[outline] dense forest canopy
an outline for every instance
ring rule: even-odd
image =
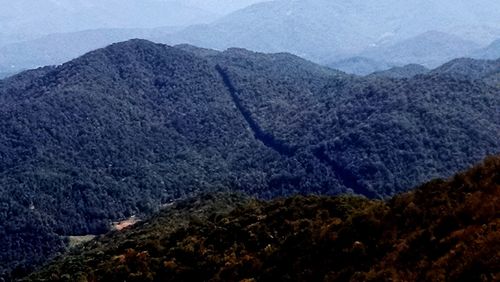
[[[112,233],[92,241],[47,265],[24,281],[496,281],[500,276],[500,232],[498,228],[500,221],[500,159],[491,157],[480,165],[446,180],[434,180],[412,191],[398,195],[385,202],[351,196],[331,197],[290,197],[267,202],[243,199],[235,195],[213,194],[182,202],[158,214],[151,219],[125,231]]]
[[[0,273],[23,275],[66,246],[66,237],[72,235],[98,234],[108,231],[110,221],[153,212],[163,204],[206,191],[242,191],[262,199],[298,194],[358,194],[373,198],[385,198],[439,176],[450,176],[457,170],[466,168],[489,154],[498,153],[500,146],[500,88],[490,79],[498,76],[498,70],[463,77],[444,73],[433,73],[400,79],[381,77],[356,77],[316,65],[290,54],[262,54],[236,48],[220,52],[183,45],[175,48],[142,40],[131,40],[94,51],[60,66],[27,71],[0,81],[0,238]],[[495,61],[480,61],[491,65]]]

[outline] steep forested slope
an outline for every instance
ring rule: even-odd
[[[200,201],[185,202],[166,210],[152,219],[121,233],[113,233],[91,242],[46,266],[39,272],[29,277],[26,281],[496,281],[500,276],[500,232],[498,228],[500,221],[500,158],[489,158],[481,165],[447,180],[434,180],[411,192],[396,196],[387,202],[369,200],[353,197],[295,197],[267,202],[253,201],[236,208],[228,214],[224,214],[228,207],[235,208],[234,197],[213,196]],[[188,224],[185,219],[190,213],[192,217]]]
[[[15,269],[15,274],[22,274],[64,246],[66,236],[102,233],[107,230],[111,221],[157,210],[160,205],[201,191],[238,190],[264,198],[295,194],[325,194],[356,193],[375,198],[386,197],[438,176],[447,176],[500,149],[500,90],[477,80],[435,74],[406,79],[368,78],[354,77],[319,66],[289,54],[259,54],[240,49],[230,49],[224,52],[198,49],[187,45],[174,48],[141,40],[132,40],[95,51],[61,66],[32,70],[0,81],[0,234],[3,239],[0,251],[0,272]]]
[[[211,58],[223,66],[242,104],[262,130],[296,150],[296,158],[302,161],[313,175],[330,175],[355,192],[367,195],[390,195],[402,189],[407,189],[434,177],[450,175],[455,171],[477,161],[489,153],[495,153],[499,151],[500,123],[500,101],[499,90],[482,82],[436,74],[415,77],[410,79],[360,78],[339,74],[335,76],[327,75],[319,70],[303,70],[280,64],[280,55],[265,55],[241,50],[231,49]]]
[[[246,128],[245,121],[236,110],[218,74],[212,66],[183,51],[142,41],[132,41],[94,52],[60,67],[31,71],[2,81],[0,120],[0,185],[2,249],[0,253],[0,265],[7,268],[21,261],[29,265],[42,259],[59,245],[39,237],[49,236],[54,241],[61,235],[73,235],[104,232],[110,220],[157,209],[160,204],[176,199],[200,189],[221,189],[234,186],[232,182],[266,185],[264,171],[283,170],[284,164],[280,165],[275,153],[256,141]]]

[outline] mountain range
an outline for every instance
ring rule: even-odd
[[[429,31],[424,33],[397,43],[393,45],[369,49],[363,52],[362,56],[392,63],[396,65],[417,64],[430,68],[434,68],[448,61],[456,58],[465,56],[480,48],[481,46],[472,41],[465,40],[460,37],[441,32]],[[500,58],[498,56],[494,59]]]
[[[379,1],[352,1],[348,2],[319,0],[293,1],[282,0],[255,4],[226,16],[210,24],[192,27],[181,32],[173,40],[191,43],[199,46],[220,49],[236,46],[258,51],[273,52],[288,52],[317,61],[326,61],[327,59],[360,52],[371,46],[398,42],[432,30],[448,32],[456,26],[474,26],[481,25],[499,28],[499,2],[487,0],[472,3],[465,1],[395,1],[391,0]]]
[[[479,59],[488,59],[492,60],[500,58],[500,54],[499,41],[495,41],[482,49],[479,44],[472,41],[463,39],[457,36],[442,32],[429,31],[414,37],[403,40],[394,44],[386,44],[381,46],[373,47],[367,49],[356,56],[332,62],[327,64],[330,67],[335,68],[350,73],[360,75],[367,75],[376,72],[384,71],[394,67],[402,67],[406,65],[420,65],[426,68],[435,68],[455,58],[469,57]]]
[[[288,53],[264,54],[233,47],[223,52],[184,45],[172,47],[143,40],[131,40],[94,51],[62,65],[27,71],[0,81],[0,158],[0,234],[3,239],[0,251],[1,273],[25,274],[67,245],[66,237],[74,235],[99,234],[107,231],[111,221],[154,212],[162,205],[202,192],[213,191],[241,191],[260,198],[269,198],[297,194],[356,194],[379,199],[399,193],[435,177],[445,177],[468,167],[488,155],[497,153],[500,146],[500,88],[490,78],[499,76],[498,61],[456,61],[438,71],[402,79],[382,77],[356,77],[318,65]]]
[[[373,76],[385,77],[394,78],[411,78],[417,75],[421,75],[426,74],[430,72],[431,71],[423,66],[416,64],[410,64],[400,67],[394,67],[387,70],[375,72],[370,75]]]
[[[69,5],[64,1],[51,2],[54,6],[53,16],[41,18],[26,16],[26,21],[6,16],[9,21],[1,25],[5,31],[0,28],[0,72],[10,73],[51,64],[59,64],[93,50],[118,41],[136,38],[141,38],[168,44],[191,44],[202,47],[223,50],[235,46],[255,51],[272,52],[289,52],[321,64],[331,66],[339,65],[343,70],[365,75],[370,73],[408,64],[420,64],[432,69],[456,57],[471,57],[483,59],[498,59],[500,55],[497,48],[486,48],[486,45],[500,38],[500,9],[498,1],[487,0],[475,1],[397,1],[393,0],[375,1],[349,1],[307,0],[303,1],[281,0],[257,3],[246,1],[229,4],[225,1],[209,1],[203,4],[198,1],[178,2],[128,0],[119,5],[112,1],[101,2],[83,1],[73,9],[80,12],[74,16],[63,8]],[[36,15],[43,15],[48,8],[39,3],[31,4],[32,0],[24,0],[14,5],[26,5],[18,8],[25,16],[30,11]],[[186,7],[201,7],[213,11],[219,2],[232,13],[218,16],[202,16]],[[46,33],[28,36],[18,29],[24,25],[33,26],[33,32],[39,27]],[[167,32],[162,28],[145,31],[143,27],[176,26]],[[91,18],[94,22],[82,22]],[[123,10],[112,10],[116,6]],[[254,4],[247,7],[243,4]]]
[[[152,28],[166,26],[183,26],[202,23],[207,23],[218,18],[220,14],[200,8],[195,1],[161,0],[124,0],[120,1],[114,0],[103,1],[89,0],[51,0],[47,1],[20,0],[3,2],[3,8],[0,12],[0,34],[16,34],[29,36],[44,35],[55,33],[71,32],[101,28]],[[215,1],[206,1],[210,6]]]

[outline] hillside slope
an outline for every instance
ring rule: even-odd
[[[41,261],[63,243],[59,236],[97,234],[106,231],[111,220],[156,210],[162,204],[202,189],[228,189],[236,181],[242,185],[251,181],[253,185],[260,182],[263,170],[283,170],[286,165],[278,160],[274,153],[258,142],[246,128],[246,123],[236,110],[218,74],[211,65],[185,52],[172,48],[143,41],[135,40],[94,52],[56,68],[47,68],[27,72],[0,82],[0,102],[3,106],[0,112],[0,159],[0,185],[2,249],[0,259],[2,268],[19,265],[28,267]],[[244,176],[233,173],[245,171]]]
[[[296,151],[294,157],[307,164],[307,170],[313,171],[313,176],[333,175],[352,191],[370,196],[374,194],[387,196],[416,185],[434,177],[449,176],[454,172],[480,160],[483,156],[498,152],[499,125],[495,118],[500,118],[498,107],[500,103],[499,90],[481,82],[438,75],[419,76],[409,79],[363,78],[347,76],[340,73],[335,76],[327,75],[323,69],[301,69],[306,63],[294,63],[295,67],[282,62],[292,62],[295,57],[288,55],[266,55],[239,49],[231,49],[210,58],[225,67],[225,71],[241,103],[264,132]],[[473,133],[470,124],[481,124],[484,128]],[[475,160],[470,156],[479,156]]]
[[[118,234],[111,234],[91,242],[46,266],[24,281],[403,281],[496,281],[500,276],[500,232],[498,228],[500,221],[500,157],[488,159],[481,165],[446,180],[434,180],[410,192],[396,196],[386,202],[374,201],[353,197],[295,197],[267,202],[253,201],[226,214],[218,214],[216,208],[202,209],[202,213],[195,213],[191,222],[172,230],[172,215],[187,209],[185,204],[170,208],[151,220]],[[215,207],[221,202],[210,197],[207,205]]]
[[[439,74],[426,75],[408,79],[360,78],[322,67],[290,54],[263,54],[235,48],[220,52],[181,46],[175,48],[142,40],[132,40],[100,49],[57,67],[49,67],[28,71],[0,81],[0,234],[3,239],[0,251],[0,275],[13,269],[16,275],[21,275],[67,245],[66,238],[73,235],[101,234],[109,229],[111,221],[149,214],[164,204],[202,192],[237,190],[262,198],[301,194],[360,194],[372,198],[385,198],[436,177],[448,176],[500,150],[500,90],[479,80],[461,79]]]

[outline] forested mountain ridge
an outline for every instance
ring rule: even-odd
[[[330,160],[355,174],[357,179],[365,182],[362,186],[378,193],[387,189],[386,195],[392,194],[397,190],[388,186],[411,187],[428,179],[440,176],[426,169],[428,174],[424,176],[419,168],[433,166],[438,171],[448,170],[448,176],[458,169],[448,169],[438,163],[449,165],[450,157],[462,160],[470,158],[479,147],[465,145],[478,134],[484,136],[475,141],[493,149],[492,154],[498,149],[498,125],[495,119],[500,114],[498,110],[498,88],[491,87],[479,81],[472,84],[469,80],[434,74],[419,76],[409,79],[361,78],[338,73],[326,75],[322,72],[316,72],[312,75],[289,71],[290,67],[283,67],[281,71],[265,71],[281,65],[270,63],[267,55],[240,50],[238,57],[223,54],[212,58],[225,65],[242,102],[265,131],[270,132],[276,139],[285,140],[292,147],[299,147],[299,153],[309,154],[308,159],[318,160],[314,152],[325,151]],[[465,120],[493,127],[484,134],[477,132],[472,134]],[[443,136],[452,136],[456,142],[452,145],[443,140]],[[394,170],[401,170],[405,176],[395,177]],[[436,148],[447,148],[436,156]],[[418,177],[421,181],[404,181]],[[383,175],[384,183],[376,181]],[[398,163],[395,167],[389,168],[394,161]],[[487,112],[491,113],[490,117],[482,116]],[[461,128],[462,133],[455,132],[456,128]],[[483,99],[491,100],[492,104],[486,103]],[[438,161],[435,157],[448,159]],[[259,71],[248,72],[249,68]],[[400,149],[381,149],[387,147]]]
[[[459,79],[477,80],[481,80],[495,87],[500,87],[500,59],[494,60],[478,60],[467,58],[459,58],[451,61],[433,70],[432,69],[432,73],[442,75],[450,76]]]
[[[214,195],[184,202],[167,209],[151,219],[125,231],[112,233],[92,241],[47,265],[23,281],[420,281],[496,281],[500,276],[500,231],[498,227],[500,223],[500,157],[490,157],[480,165],[446,180],[433,180],[410,192],[398,195],[387,201],[377,201],[356,197],[291,197],[267,202],[243,200],[234,196]]]
[[[350,76],[312,63],[290,54],[263,54],[235,48],[220,52],[186,46],[171,47],[142,40],[131,40],[94,51],[60,66],[27,71],[0,81],[0,234],[4,239],[0,252],[0,273],[15,270],[15,275],[21,275],[65,246],[64,236],[102,233],[108,230],[111,221],[157,210],[161,204],[205,191],[236,190],[264,198],[297,194],[325,194],[356,193],[375,198],[387,197],[438,176],[447,176],[476,162],[488,154],[497,153],[500,146],[500,89],[480,81],[437,74],[417,76],[409,79],[366,78]]]
[[[233,108],[232,102],[214,68],[188,53],[176,49],[137,40],[124,43],[94,52],[59,67],[30,71],[3,81],[0,99],[3,106],[1,112],[1,153],[0,180],[2,208],[2,231],[5,239],[0,256],[4,269],[21,262],[27,266],[37,263],[54,250],[57,244],[46,246],[50,251],[40,249],[44,244],[31,245],[39,235],[56,239],[61,235],[74,235],[100,233],[107,230],[110,219],[125,218],[133,214],[154,210],[171,199],[180,198],[202,187],[209,190],[232,186],[231,171],[245,171],[245,176],[256,184],[262,168],[272,162],[273,152],[260,145],[245,128],[245,122]],[[258,165],[258,175],[253,175],[253,169],[242,160]],[[26,230],[20,234],[20,226]]]

